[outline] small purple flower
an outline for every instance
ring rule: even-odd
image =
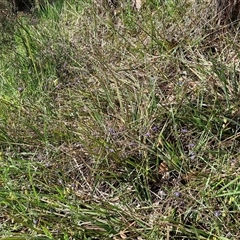
[[[109,132],[111,133],[115,133],[115,130],[111,128],[109,128]]]
[[[117,134],[115,130],[111,128],[109,128],[109,131],[111,135],[116,136]]]
[[[189,143],[188,146],[190,148],[192,148],[196,145],[193,143]]]
[[[196,156],[195,155],[191,155],[190,158],[192,160],[194,160]]]
[[[230,238],[231,236],[232,238],[232,234],[230,232],[228,233],[227,233],[226,237]]]
[[[221,214],[222,213],[218,210],[214,212],[214,215],[217,217],[219,217]]]
[[[152,127],[152,131],[157,132],[158,131],[158,127],[154,126]]]
[[[146,137],[150,137],[151,133],[150,135],[150,132],[148,132],[143,135]]]
[[[23,88],[22,87],[18,87],[18,91],[21,92],[23,91]]]
[[[186,202],[182,201],[178,204],[181,206],[185,205],[185,203]]]
[[[177,191],[178,192],[174,192],[174,194],[176,197],[180,197],[181,195],[181,193]]]
[[[112,153],[113,152],[115,152],[113,148],[111,148],[108,146],[106,146],[106,150],[107,150]]]
[[[187,133],[189,131],[187,129],[183,128],[182,130],[181,128],[181,133]]]

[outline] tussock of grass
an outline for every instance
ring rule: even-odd
[[[3,239],[239,239],[239,233],[239,129],[239,53],[238,28],[222,32],[214,23],[214,13],[208,10],[208,3],[192,3],[188,1],[146,1],[140,11],[136,11],[127,3],[112,10],[95,2],[73,0],[57,5],[49,5],[30,16],[19,16],[1,55],[0,70],[0,197],[1,203],[0,232]]]

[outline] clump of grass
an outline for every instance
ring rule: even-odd
[[[216,35],[211,21],[206,19],[206,11],[203,3],[146,1],[140,11],[135,11],[127,4],[112,11],[90,1],[82,2],[72,0],[58,5],[49,5],[32,16],[23,16],[17,20],[17,25],[12,36],[14,40],[14,51],[2,53],[1,72],[0,142],[1,146],[0,171],[2,227],[0,231],[4,239],[201,239],[237,239],[239,220],[239,178],[237,173],[239,169],[238,78],[239,73],[238,58],[238,41],[230,41],[236,32],[223,33]]]

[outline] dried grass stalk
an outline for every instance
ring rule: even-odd
[[[240,0],[215,0],[216,8],[217,8],[217,12],[218,24],[223,25],[229,24],[232,23],[236,23],[240,18]]]

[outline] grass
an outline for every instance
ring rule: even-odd
[[[240,190],[239,163],[239,51],[238,28],[223,32],[214,22],[214,14],[207,3],[193,3],[189,1],[147,1],[138,12],[126,3],[113,11],[91,1],[73,0],[47,6],[31,15],[22,15],[2,23],[1,49],[0,74],[0,240],[42,239],[239,239]]]

